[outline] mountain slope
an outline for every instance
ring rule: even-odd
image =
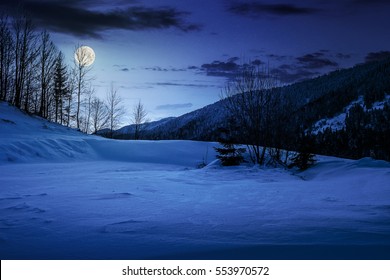
[[[374,102],[381,101],[385,98],[386,93],[390,93],[390,60],[388,59],[383,61],[379,61],[358,65],[350,69],[338,70],[317,78],[287,86],[282,87],[281,89],[285,97],[290,99],[292,104],[296,111],[295,116],[302,123],[306,129],[309,129],[321,120],[334,117],[340,114],[352,102],[362,97],[366,107],[370,107]],[[152,122],[145,127],[142,138],[147,139],[182,139],[205,140],[217,140],[219,136],[218,128],[226,126],[226,121],[228,114],[224,107],[223,101],[222,100],[197,110],[175,118],[167,119],[157,122]],[[115,138],[131,139],[133,137],[132,132],[132,125],[119,129],[114,134]]]

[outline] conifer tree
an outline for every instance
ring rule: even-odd
[[[64,64],[64,56],[62,52],[60,52],[57,57],[55,66],[54,81],[54,88],[55,110],[55,122],[63,123],[63,106],[66,98],[69,93],[69,90],[67,84],[67,72],[66,67]]]
[[[297,167],[301,170],[305,170],[312,166],[316,162],[315,155],[310,151],[314,141],[312,141],[310,134],[301,133],[298,145],[300,146],[299,151],[291,160],[292,162],[289,166],[289,168],[296,167]]]
[[[221,132],[221,137],[219,143],[220,143],[222,147],[216,147],[214,148],[218,154],[216,157],[221,160],[222,165],[225,166],[231,166],[238,165],[244,161],[244,159],[242,155],[246,150],[245,148],[236,148],[236,147],[231,138],[227,129],[222,129]]]
[[[311,153],[306,151],[304,151],[297,153],[292,159],[292,163],[290,166],[290,168],[295,166],[296,167],[297,167],[301,170],[305,170],[312,166],[316,162],[315,157],[315,155]]]

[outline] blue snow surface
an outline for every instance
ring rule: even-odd
[[[358,161],[319,156],[317,165],[304,172],[255,166],[223,167],[215,160],[214,143],[190,141],[120,141],[91,136],[24,114],[5,103],[0,103],[0,259],[390,259],[390,163],[365,158]],[[200,163],[209,163],[204,169],[197,168]]]

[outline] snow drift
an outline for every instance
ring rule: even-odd
[[[0,107],[0,164],[12,162],[16,163],[41,162],[53,162],[101,160],[117,160],[124,161],[175,164],[194,168],[199,165],[215,159],[215,153],[212,147],[218,145],[214,143],[191,141],[131,141],[111,140],[100,137],[83,134],[74,129],[64,127],[35,116],[28,115],[2,101]]]
[[[304,172],[296,173],[282,169],[245,166],[223,168],[214,162],[203,169],[196,168],[200,161],[211,162],[214,158],[213,143],[186,141],[126,141],[110,140],[83,134],[22,113],[0,102],[0,259],[390,259],[390,163],[365,159],[357,161],[326,157],[321,157],[314,167]]]

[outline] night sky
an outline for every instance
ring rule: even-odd
[[[57,46],[65,54],[68,64],[72,64],[73,54],[76,44],[87,45],[95,49],[96,59],[91,74],[95,78],[93,83],[99,96],[103,97],[112,81],[125,101],[128,113],[139,99],[145,106],[151,120],[180,115],[218,101],[222,86],[246,63],[267,67],[285,83],[291,83],[388,55],[390,48],[390,0],[329,0],[296,1],[288,0],[273,1],[213,0],[69,0],[65,1],[49,0],[21,1],[37,26],[48,30]],[[1,0],[0,9],[4,10],[6,6],[15,7],[17,0]]]

